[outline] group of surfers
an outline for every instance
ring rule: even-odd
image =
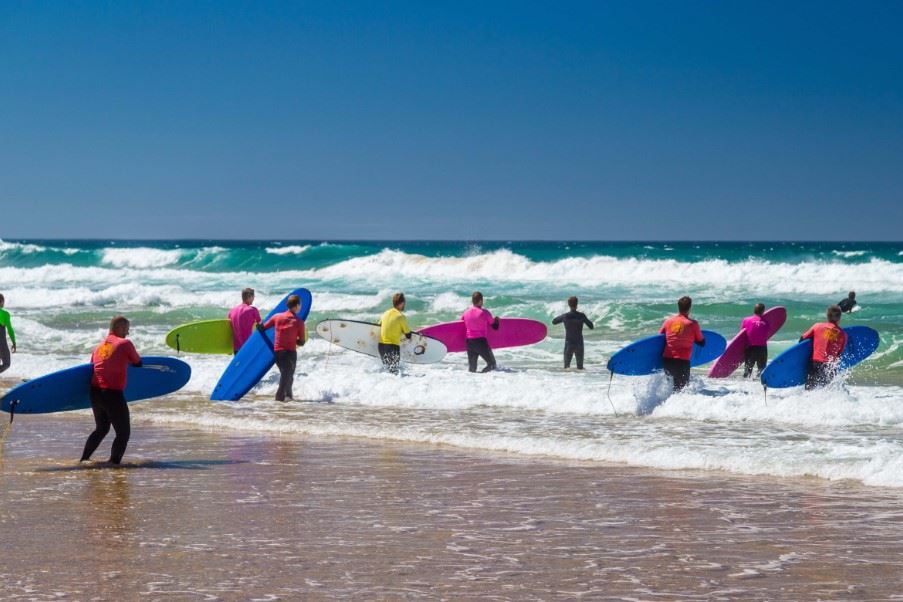
[[[95,429],[86,440],[81,461],[88,460],[113,426],[115,434],[109,463],[120,464],[130,436],[129,408],[124,396],[128,365],[141,367],[141,357],[129,339],[130,321],[120,314],[111,320],[109,332],[92,353],[93,374],[90,386],[91,405],[95,421]],[[296,294],[287,297],[287,310],[262,321],[258,309],[253,306],[255,291],[247,287],[241,292],[242,302],[231,309],[228,318],[232,326],[234,351],[238,351],[255,329],[266,330],[275,327],[274,345],[275,363],[281,373],[275,399],[279,401],[293,400],[292,388],[297,359],[297,347],[306,343],[305,323],[297,315],[301,308],[301,300]],[[856,304],[855,293],[851,292],[840,304],[827,307],[826,321],[815,324],[801,336],[800,340],[813,339],[813,349],[807,374],[806,389],[824,386],[833,378],[835,365],[846,347],[847,335],[839,326],[842,312],[851,311]],[[677,301],[678,313],[666,319],[659,332],[666,340],[662,357],[663,369],[672,379],[675,392],[683,389],[689,381],[693,345],[706,345],[699,323],[690,317],[692,299],[685,295]],[[481,372],[495,371],[497,365],[488,339],[489,329],[499,329],[499,319],[483,307],[483,294],[478,291],[471,295],[472,305],[461,316],[465,326],[469,372],[476,372],[481,357],[486,365]],[[379,355],[386,368],[394,374],[399,371],[401,338],[413,336],[404,313],[406,302],[404,293],[393,294],[391,307],[380,318]],[[757,303],[752,314],[740,323],[748,338],[743,377],[750,377],[755,366],[761,373],[767,361],[767,344],[769,325],[765,316],[765,304]],[[565,329],[564,367],[569,368],[573,357],[579,370],[583,370],[584,350],[583,327],[594,328],[593,323],[578,309],[578,298],[573,296],[567,300],[569,311],[553,319],[553,325],[563,324]],[[5,308],[5,297],[0,293],[0,374],[10,367],[10,356],[7,335],[12,343],[12,352],[16,352],[16,340],[9,313]]]

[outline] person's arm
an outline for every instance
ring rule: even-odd
[[[260,315],[259,310],[255,307],[253,307],[253,315],[255,324],[258,324],[262,322],[262,319]]]
[[[491,313],[487,311],[487,318],[492,320],[490,326],[493,330],[498,330],[500,325],[499,321],[499,317],[492,317]]]
[[[594,325],[592,321],[588,319],[588,318],[584,313],[583,315],[583,321],[586,326],[590,329],[594,329]]]
[[[307,340],[305,322],[302,320],[298,320],[298,333],[297,344],[300,346],[304,346]]]
[[[142,363],[141,358],[131,341],[127,341],[126,344],[127,344],[126,351],[128,359],[131,364],[136,367],[142,367]]]
[[[400,324],[401,330],[404,335],[406,339],[410,340],[412,336],[412,332],[406,320],[406,316],[402,315],[401,317]]]
[[[0,326],[5,326],[10,338],[11,344],[11,351],[16,353],[16,341],[15,332],[12,325],[10,316],[8,312],[5,313],[0,320]]]
[[[694,341],[698,346],[703,347],[705,346],[706,342],[705,338],[699,325],[698,322],[694,324]]]
[[[566,314],[563,314],[556,317],[552,319],[552,324],[555,325],[562,323],[564,319]]]
[[[814,334],[814,327],[813,327],[808,330],[799,338],[799,342],[801,342],[807,339],[813,338]]]
[[[275,316],[274,316],[262,324],[258,323],[258,330],[262,330],[264,331],[268,329],[274,325],[275,321]]]

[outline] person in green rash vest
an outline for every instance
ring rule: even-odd
[[[0,294],[0,331],[0,362],[0,374],[11,366],[11,357],[10,353],[16,353],[16,343],[15,332],[12,326],[10,315],[8,311],[4,309],[5,301],[4,295]],[[7,339],[7,333],[11,344],[11,352]]]

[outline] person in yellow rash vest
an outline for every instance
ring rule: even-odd
[[[394,295],[392,301],[393,307],[385,312],[379,321],[380,329],[380,337],[378,347],[380,357],[384,365],[391,374],[399,374],[400,359],[400,350],[401,336],[411,339],[411,330],[403,313],[405,306],[405,295],[399,292]]]

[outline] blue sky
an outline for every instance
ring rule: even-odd
[[[293,239],[351,238],[578,239],[902,239],[903,213],[903,3],[765,2],[372,3],[186,2],[9,2],[0,5],[0,237],[218,238]]]

